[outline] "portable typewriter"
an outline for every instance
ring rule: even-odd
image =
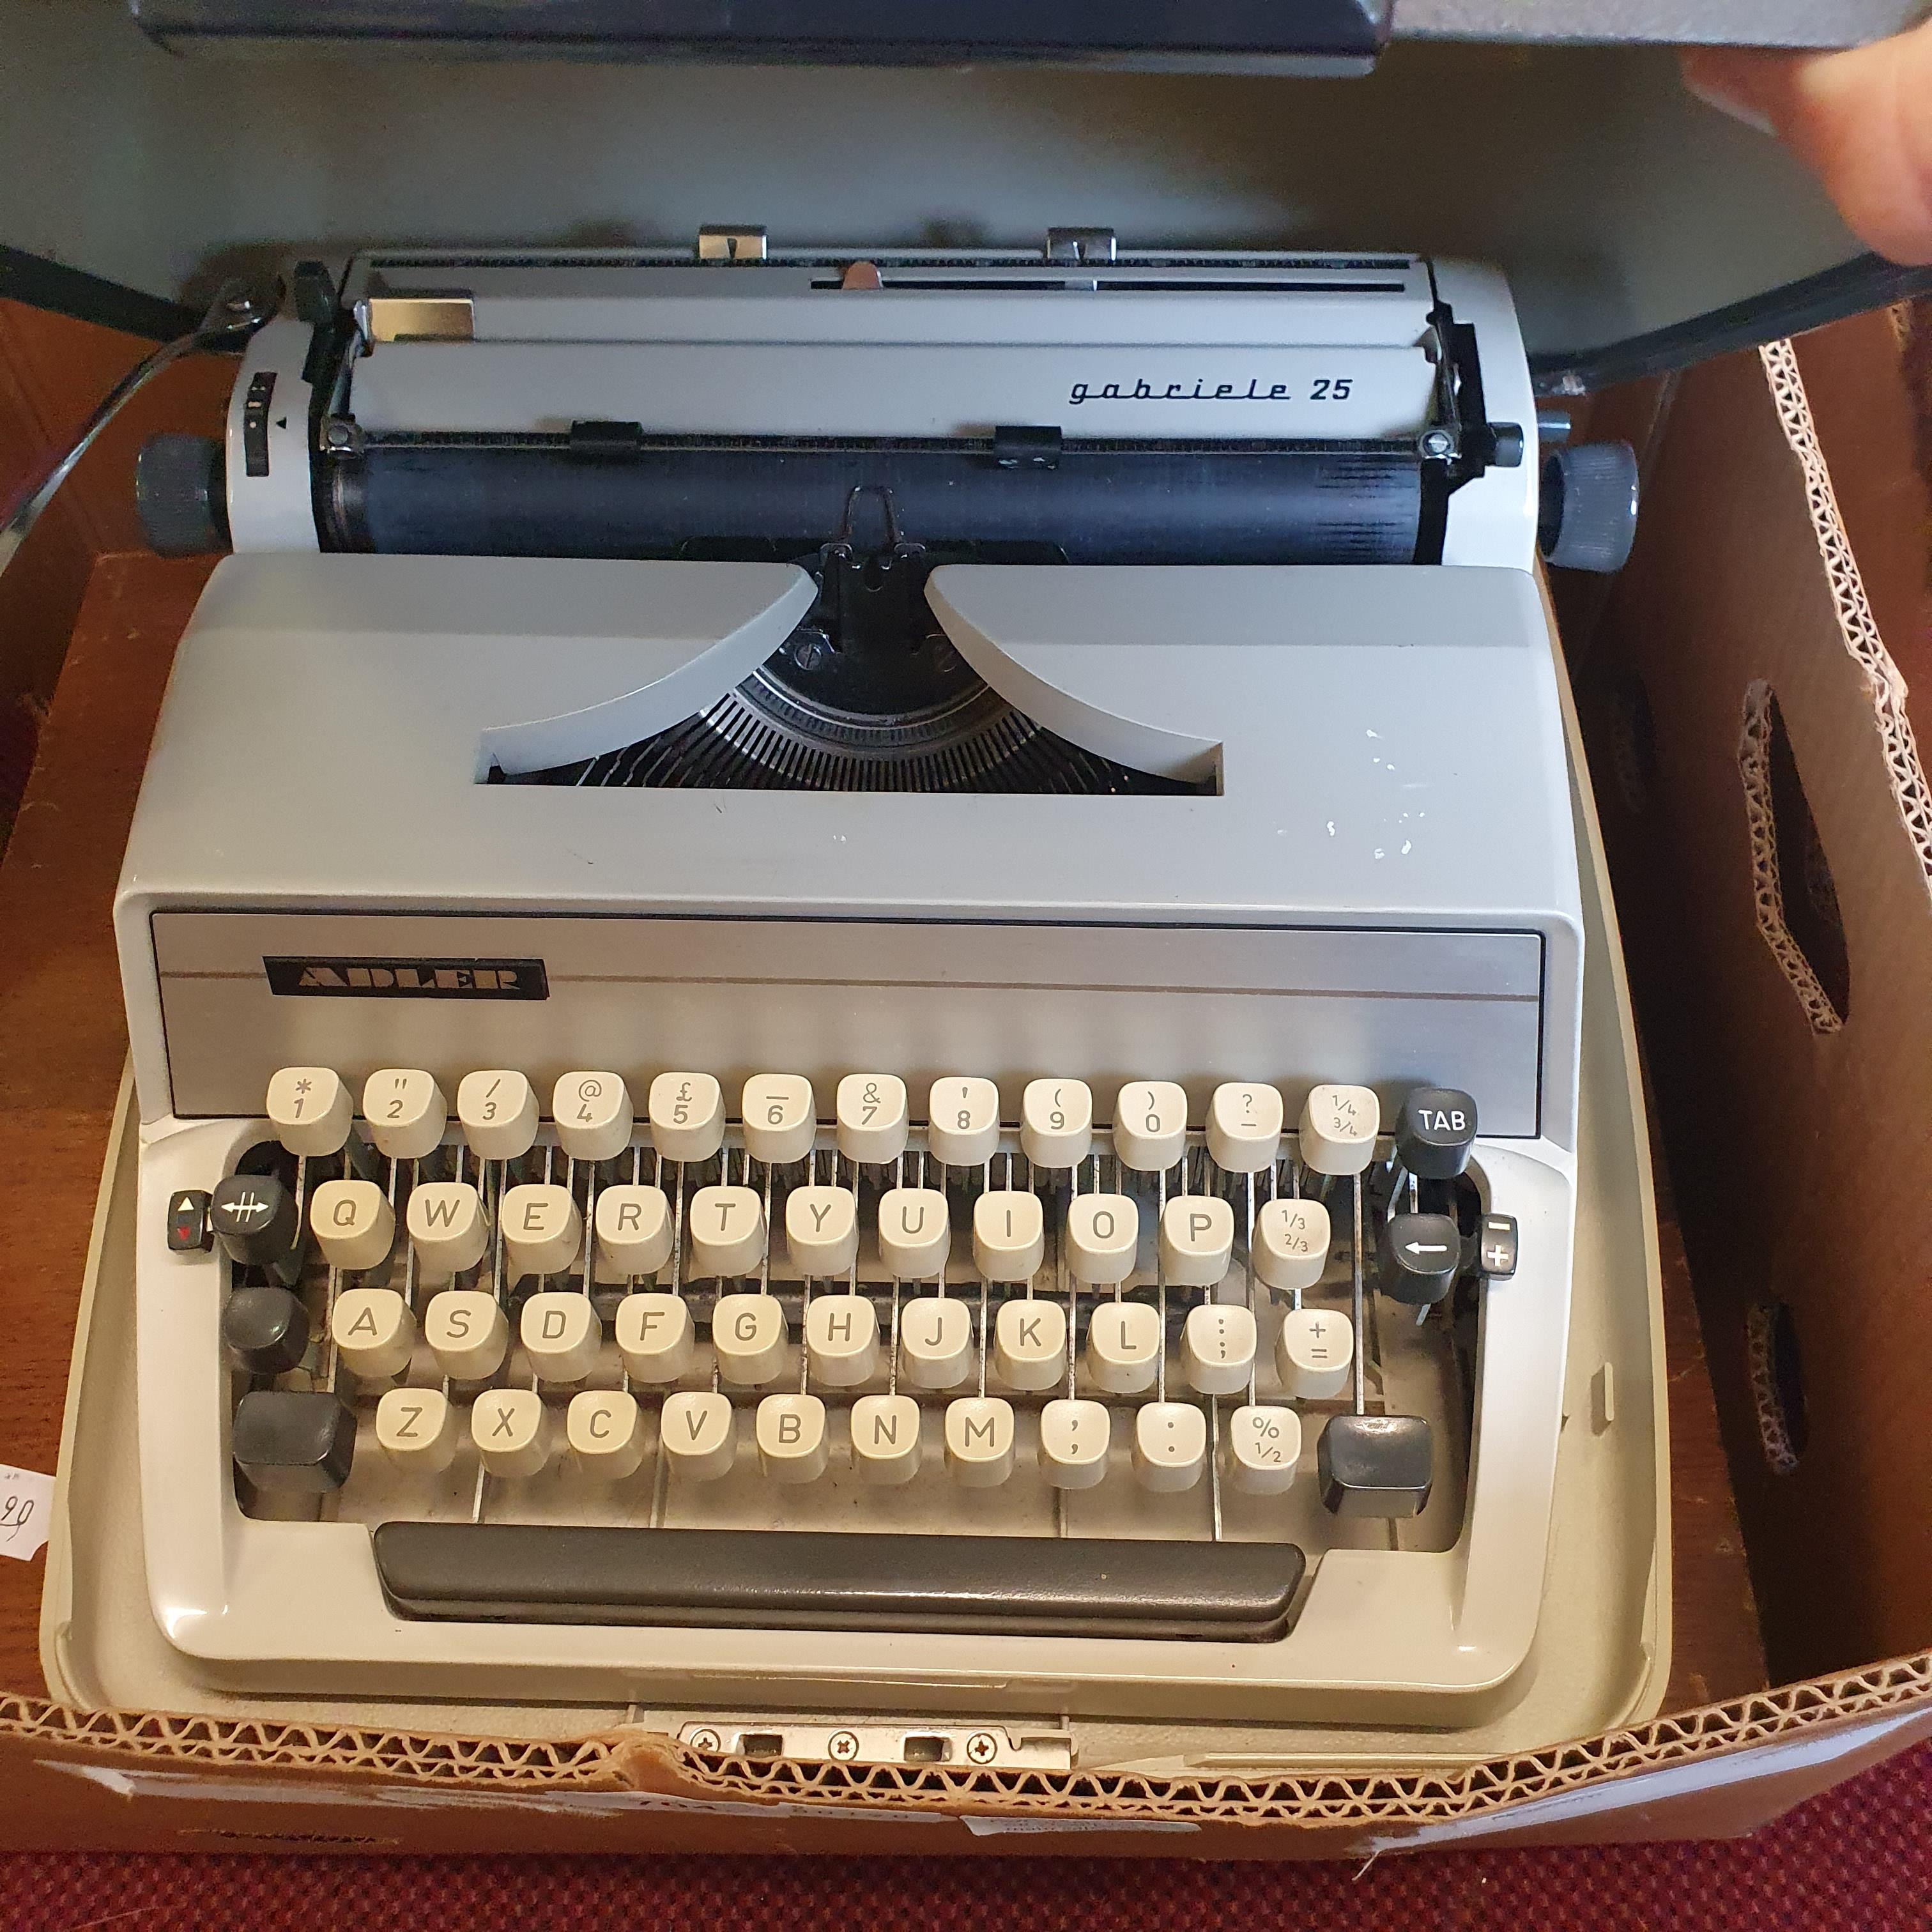
[[[165,1638],[206,1682],[244,1690],[882,1712],[914,1708],[1460,1727],[1517,1694],[1544,1602],[1572,1300],[1585,922],[1556,670],[1535,554],[1615,566],[1633,510],[1628,452],[1563,450],[1540,488],[1534,399],[1507,290],[1490,271],[1402,256],[1124,255],[1090,230],[1026,254],[772,250],[751,230],[657,256],[368,255],[337,286],[314,264],[246,350],[223,446],[168,438],[143,454],[140,490],[158,548],[228,546],[178,651],[116,908],[139,1098],[138,1424],[148,1594]]]

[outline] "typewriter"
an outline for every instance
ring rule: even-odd
[[[879,1712],[913,1708],[1459,1728],[1508,1704],[1533,1656],[1546,1588],[1573,1288],[1585,924],[1558,685],[1536,554],[1614,567],[1634,509],[1628,452],[1565,448],[1540,466],[1534,398],[1507,287],[1492,271],[1402,255],[1125,254],[1104,230],[1056,231],[1043,252],[780,251],[746,230],[652,255],[368,254],[335,278],[311,263],[245,350],[223,442],[164,438],[142,454],[140,496],[158,548],[224,548],[176,661],[116,908],[139,1103],[137,1424],[148,1597],[164,1638],[202,1682],[244,1691]]]

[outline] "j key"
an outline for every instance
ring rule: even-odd
[[[918,1404],[910,1397],[897,1395],[860,1396],[853,1405],[850,1417],[851,1445],[855,1468],[868,1480],[883,1485],[896,1485],[908,1480],[917,1473],[921,1461],[921,1418]]]
[[[301,1222],[292,1192],[275,1176],[236,1175],[222,1179],[213,1190],[209,1216],[214,1234],[230,1258],[239,1265],[262,1268],[283,1286],[292,1287],[300,1276],[303,1242]]]
[[[1464,1172],[1478,1130],[1477,1108],[1474,1099],[1465,1091],[1437,1088],[1419,1088],[1408,1092],[1399,1112],[1394,1135],[1396,1155],[1406,1170],[1420,1179],[1450,1180]]]
[[[905,1303],[900,1325],[901,1370],[906,1380],[919,1388],[938,1390],[956,1387],[966,1377],[974,1358],[973,1319],[966,1303],[956,1298],[922,1297]]]
[[[439,1474],[452,1466],[458,1450],[460,1434],[457,1409],[440,1390],[400,1387],[387,1390],[379,1402],[375,1417],[377,1444],[401,1471],[428,1474]]]
[[[1380,1125],[1379,1101],[1372,1090],[1360,1086],[1329,1084],[1312,1088],[1304,1104],[1298,1130],[1298,1150],[1303,1165],[1317,1173],[1345,1176],[1361,1172],[1370,1165]]]
[[[1257,1218],[1252,1253],[1256,1274],[1268,1288],[1286,1294],[1312,1290],[1319,1283],[1326,1266],[1331,1239],[1331,1226],[1328,1210],[1322,1203],[1310,1199],[1276,1198],[1262,1204]]]
[[[223,1307],[220,1325],[224,1344],[242,1366],[257,1376],[274,1376],[296,1367],[304,1360],[310,1335],[306,1307],[296,1295],[281,1287],[256,1286],[236,1288]]]
[[[1378,1283],[1383,1293],[1406,1306],[1427,1306],[1442,1300],[1451,1290],[1460,1265],[1462,1243],[1456,1222],[1446,1214],[1401,1214],[1390,1218],[1384,1228],[1378,1251]]]
[[[538,1099],[526,1076],[512,1070],[485,1070],[470,1072],[458,1084],[458,1118],[469,1147],[480,1160],[508,1160],[520,1159],[533,1146],[540,1124]]]
[[[1427,1504],[1432,1484],[1432,1448],[1427,1420],[1415,1416],[1340,1414],[1330,1418],[1318,1443],[1318,1474],[1324,1505],[1341,1516],[1400,1518],[1418,1515]]]
[[[855,1163],[882,1164],[893,1162],[904,1150],[908,1139],[908,1096],[904,1081],[895,1075],[852,1073],[841,1078],[836,1094],[836,1137],[838,1151]]]
[[[346,1142],[352,1124],[354,1098],[333,1070],[320,1067],[292,1067],[280,1070],[271,1078],[267,1090],[265,1110],[280,1142],[290,1153],[298,1156],[323,1156],[338,1153]]]
[[[1297,1412],[1284,1406],[1270,1405],[1240,1406],[1229,1416],[1225,1472],[1234,1487],[1250,1494],[1279,1494],[1292,1486],[1301,1452],[1302,1426]]]
[[[1156,1402],[1142,1405],[1136,1410],[1132,1456],[1134,1472],[1144,1487],[1160,1492],[1192,1489],[1201,1479],[1206,1460],[1206,1421],[1202,1409],[1190,1403]]]
[[[1210,1099],[1207,1126],[1207,1142],[1210,1155],[1217,1166],[1231,1173],[1259,1172],[1272,1166],[1278,1154],[1284,1121],[1283,1102],[1279,1090],[1271,1086],[1244,1083],[1226,1083],[1217,1087]]]
[[[1169,1082],[1140,1082],[1121,1088],[1116,1100],[1113,1135],[1115,1151],[1124,1166],[1135,1171],[1150,1173],[1164,1172],[1179,1162],[1185,1146],[1187,1101],[1183,1088]]]
[[[1070,1170],[1088,1157],[1092,1142],[1093,1100],[1090,1090],[1084,1082],[1076,1080],[1044,1078],[1029,1082],[1022,1096],[1021,1138],[1022,1150],[1035,1167]]]
[[[363,1112],[379,1151],[393,1160],[420,1160],[434,1152],[440,1144],[447,1123],[447,1100],[434,1076],[422,1070],[382,1069],[371,1074],[364,1085]]]
[[[636,1472],[646,1454],[646,1434],[642,1408],[634,1396],[621,1390],[581,1391],[573,1397],[566,1413],[566,1444],[578,1467],[596,1480],[619,1481]]]
[[[231,1436],[232,1457],[240,1470],[260,1490],[314,1495],[340,1489],[351,1472],[357,1425],[353,1412],[328,1392],[254,1389],[244,1395],[236,1411]]]
[[[626,1084],[620,1076],[608,1071],[575,1071],[560,1076],[554,1088],[552,1112],[560,1146],[572,1160],[593,1163],[612,1159],[628,1146],[633,1124],[633,1106]]]

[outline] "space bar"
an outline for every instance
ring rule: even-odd
[[[376,1527],[371,1539],[382,1589],[396,1612],[415,1618],[550,1624],[707,1626],[1184,1638],[1262,1642],[1285,1634],[1306,1559],[1294,1544],[1163,1540],[392,1522]]]

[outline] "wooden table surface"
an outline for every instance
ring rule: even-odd
[[[95,1199],[127,1042],[110,913],[127,830],[172,652],[210,566],[205,559],[169,562],[142,554],[105,556],[94,568],[41,741],[40,758],[0,872],[0,1301],[10,1312],[0,1359],[0,1462],[50,1472],[55,1468],[73,1330]],[[1678,1708],[1760,1688],[1766,1680],[1753,1602],[1681,1245],[1666,1214],[1663,1232],[1672,1452],[1676,1652],[1667,1708]],[[0,1564],[0,1688],[42,1694],[36,1630],[44,1558]]]

